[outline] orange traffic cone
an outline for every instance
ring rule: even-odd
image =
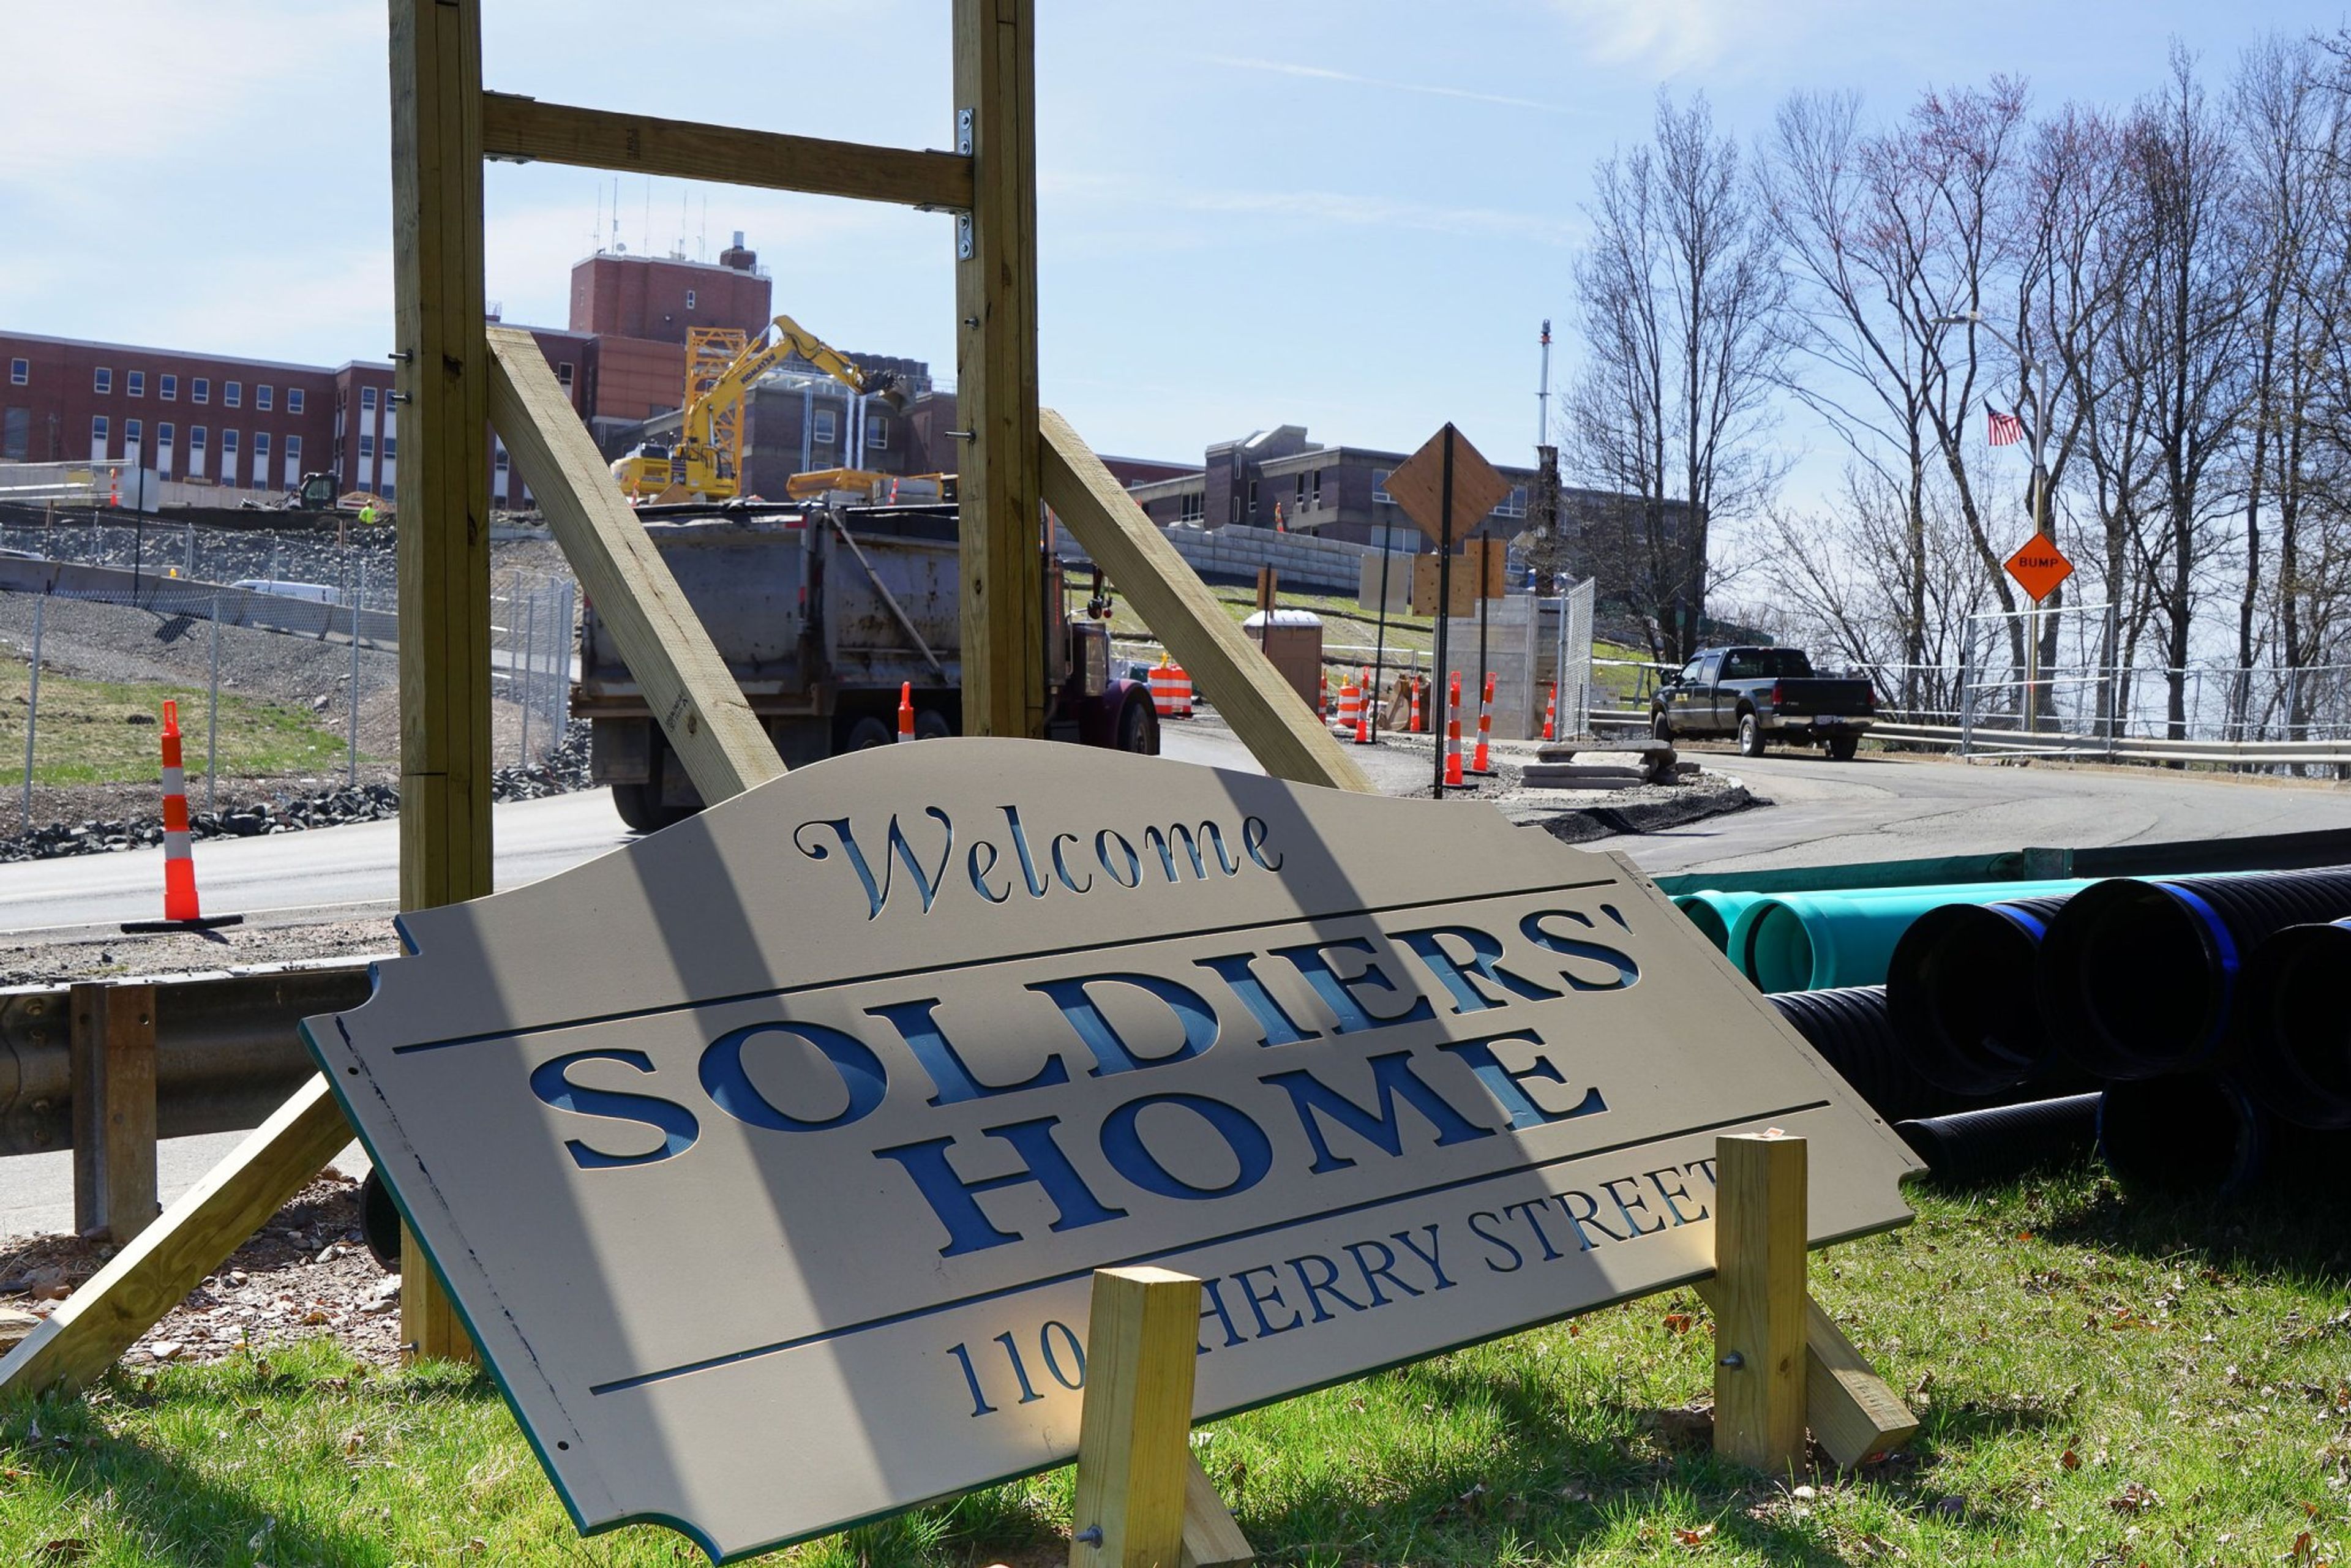
[[[208,929],[242,923],[243,915],[202,916],[193,862],[190,822],[185,793],[182,742],[175,701],[166,700],[162,706],[162,727],[161,738],[164,838],[164,920],[122,923],[124,933]]]
[[[898,722],[896,739],[897,743],[911,743],[916,738],[914,709],[911,700],[911,681],[902,683],[902,696],[897,716]]]
[[[1445,764],[1444,783],[1449,787],[1459,787],[1465,783],[1462,759],[1459,713],[1461,696],[1459,674],[1456,673],[1450,676],[1446,738],[1447,752]]]
[[[1410,706],[1408,726],[1408,733],[1417,734],[1426,732],[1423,706],[1423,694],[1426,683],[1422,677],[1414,676],[1410,683]]]
[[[1478,726],[1478,737],[1470,770],[1482,776],[1492,772],[1489,755],[1490,706],[1493,698],[1495,681],[1493,674],[1489,672],[1484,679]]]
[[[1547,741],[1556,740],[1557,681],[1553,681],[1550,687],[1542,732],[1542,738]]]
[[[1358,706],[1353,737],[1356,745],[1371,745],[1370,719],[1376,697],[1369,668],[1365,667],[1362,672],[1359,688],[1362,695]]]

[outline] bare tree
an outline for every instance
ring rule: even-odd
[[[1593,236],[1574,274],[1588,365],[1565,397],[1567,451],[1583,477],[1640,497],[1614,543],[1626,593],[1651,622],[1653,652],[1672,662],[1687,658],[1702,640],[1714,523],[1749,516],[1769,498],[1783,467],[1758,441],[1769,425],[1782,347],[1780,319],[1783,289],[1768,228],[1758,213],[1735,141],[1717,136],[1703,96],[1680,111],[1661,93],[1652,145],[1613,153],[1594,168]]]

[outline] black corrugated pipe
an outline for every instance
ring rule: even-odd
[[[2275,1115],[2304,1127],[2351,1130],[2351,919],[2330,924],[2293,926],[2275,934],[2259,946],[2245,967],[2241,1026],[2243,1073],[2250,1090]]]
[[[2210,1068],[2222,1061],[2243,957],[2265,937],[2289,925],[2351,917],[2351,873],[2338,870],[2260,876],[2102,882],[2074,895],[2052,919],[2040,948],[2035,984],[2045,1020],[2059,1051],[2100,1079],[2134,1079]]]
[[[1939,1181],[1959,1185],[2003,1181],[2040,1166],[2073,1160],[2089,1153],[2095,1145],[2100,1093],[2088,1093],[1901,1122],[1896,1129]]]
[[[2030,979],[2046,925],[2068,899],[2061,895],[1988,904],[1954,904],[1930,910],[1907,927],[1891,956],[1886,988],[1890,1016],[1918,1075],[1950,1092],[1981,1097],[2011,1090],[2025,1082],[2050,1058],[2052,1047]]]
[[[1886,1121],[1896,1122],[1967,1108],[1974,1103],[1935,1087],[1917,1075],[1888,1017],[1884,987],[1856,987],[1771,995],[1768,998],[1839,1075]]]
[[[2232,1077],[2199,1071],[2110,1083],[2102,1095],[2097,1118],[2098,1149],[2113,1174],[2128,1190],[2181,1196],[2240,1197],[2260,1182],[2269,1153],[2271,1120]]]

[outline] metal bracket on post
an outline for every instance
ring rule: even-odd
[[[1087,1334],[1085,1391],[1081,1420],[1070,1568],[1207,1568],[1251,1561],[1253,1551],[1190,1452],[1189,1442],[1201,1285],[1192,1277],[1150,1266],[1095,1270]]]

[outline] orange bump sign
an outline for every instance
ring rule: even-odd
[[[2036,535],[2005,561],[2005,570],[2022,586],[2036,605],[2042,602],[2074,572],[2074,565],[2052,538]]]
[[[1780,1127],[1809,1140],[1808,1236],[1818,1244],[1902,1223],[1908,1152],[1650,883],[1623,863],[1471,808],[1352,794],[1127,754],[998,737],[863,750],[799,769],[573,871],[496,896],[402,916],[409,956],[383,962],[368,1002],[302,1028],[580,1527],[661,1520],[730,1558],[1070,1459],[1079,1446],[1092,1270],[1148,1263],[1201,1280],[1194,1415],[1206,1418],[1692,1280],[1714,1270],[1718,1135]]]

